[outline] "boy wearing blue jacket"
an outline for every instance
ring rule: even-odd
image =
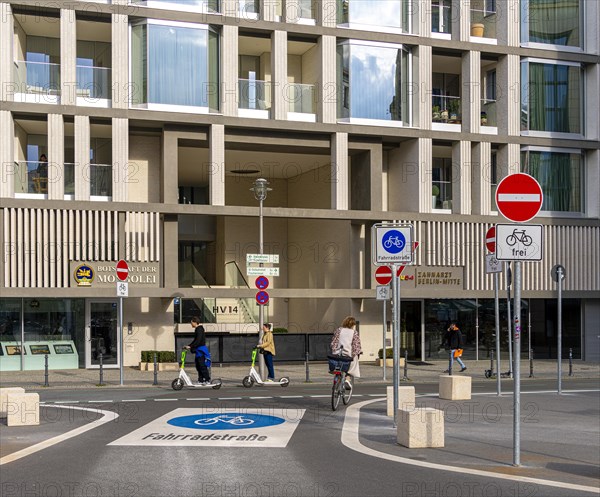
[[[205,329],[200,323],[199,317],[194,316],[191,320],[191,325],[194,329],[194,340],[187,346],[184,348],[191,350],[191,352],[195,353],[195,365],[198,372],[198,383],[204,385],[210,383],[210,374],[208,368],[211,364],[210,357],[210,353],[206,344]]]

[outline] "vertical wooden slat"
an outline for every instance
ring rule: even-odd
[[[118,246],[119,242],[118,229],[118,212],[114,211],[116,212],[113,212],[112,220],[113,224],[113,248],[112,252],[113,254],[113,258],[112,260],[116,261],[118,257]]]
[[[100,214],[100,228],[101,238],[98,240],[101,240],[100,245],[100,259],[104,261],[106,260],[106,244],[107,240],[106,223],[106,216],[107,212],[103,210]]]
[[[100,260],[100,245],[102,242],[103,237],[100,236],[100,232],[99,211],[95,210],[94,213],[94,256],[95,260]]]
[[[48,288],[49,282],[49,264],[48,258],[49,226],[49,218],[47,209],[43,209],[42,214],[43,224],[42,249],[43,281],[43,286]]]
[[[49,258],[47,262],[49,271],[49,284],[51,288],[56,287],[56,227],[55,218],[56,210],[47,210],[48,214],[49,222],[49,234],[47,243],[49,244],[48,256]]]
[[[94,211],[87,211],[88,223],[88,254],[89,260],[95,260],[94,248],[95,244],[94,233]]]
[[[24,251],[23,265],[24,267],[24,278],[23,287],[31,287],[30,278],[31,270],[30,251],[31,235],[30,231],[30,227],[31,209],[24,209],[23,241]]]
[[[68,241],[70,240],[68,235],[69,219],[67,210],[62,210],[62,239],[61,243],[63,256],[63,287],[69,287],[70,278],[69,269],[69,254]]]
[[[16,268],[17,276],[17,286],[22,288],[23,284],[23,240],[24,236],[23,229],[23,209],[16,209],[17,219],[16,232],[17,236],[11,241],[15,244],[15,248],[17,253],[17,264]]]
[[[76,216],[73,210],[70,210],[68,215],[69,219],[69,233],[68,240],[69,260],[74,261],[72,260],[77,260],[76,249],[75,251],[76,245],[76,239],[75,235],[76,231]]]
[[[38,210],[32,208],[30,222],[31,220],[30,238],[31,236],[30,247],[31,252],[30,255],[31,287],[36,287],[39,280],[39,274],[37,264],[37,248],[39,243],[38,230]]]

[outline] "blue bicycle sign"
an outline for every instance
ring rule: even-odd
[[[386,251],[392,254],[397,254],[401,252],[406,246],[406,240],[404,236],[400,231],[394,230],[390,230],[383,236],[382,241],[383,246]]]
[[[262,428],[279,425],[284,423],[285,419],[277,416],[258,414],[234,412],[218,413],[214,413],[207,414],[200,414],[176,417],[168,420],[167,423],[173,426],[196,429],[209,430],[226,430],[253,429]]]

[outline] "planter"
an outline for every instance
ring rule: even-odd
[[[178,371],[179,367],[179,363],[158,363],[158,371]],[[153,371],[153,366],[149,366],[149,370]]]
[[[473,23],[471,27],[471,36],[476,37],[483,37],[484,33],[484,24],[477,23]]]
[[[441,117],[442,121],[447,121],[449,116],[449,114],[447,110],[443,110],[441,113]]]
[[[386,359],[386,366],[389,367],[393,367],[393,359]],[[400,367],[404,367],[405,360],[402,356],[399,361],[400,363]],[[377,359],[377,362],[379,367],[383,367],[383,360],[381,359]]]
[[[146,362],[139,362],[139,370],[142,371],[147,371],[148,369],[148,363]]]
[[[486,126],[488,121],[487,116],[488,115],[484,112],[482,112],[481,115],[481,124],[482,126]]]

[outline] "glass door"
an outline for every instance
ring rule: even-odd
[[[115,300],[106,300],[102,301],[87,301],[86,352],[86,368],[95,368],[99,367],[100,361],[100,356],[102,356],[103,367],[119,367],[119,348],[117,328],[118,328],[118,302]]]

